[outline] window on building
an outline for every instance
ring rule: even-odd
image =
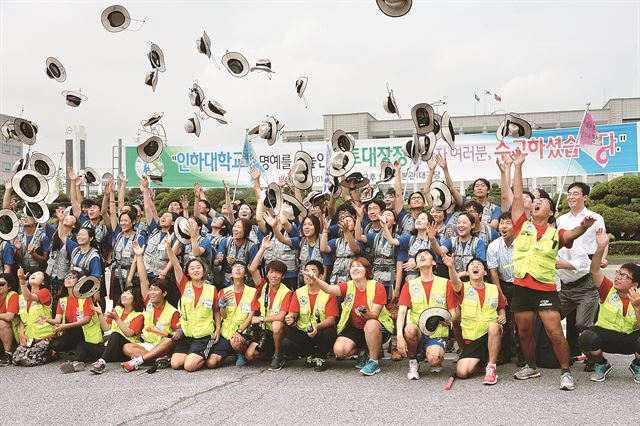
[[[11,151],[11,145],[4,143],[6,144],[3,144],[2,152],[5,154],[9,154]]]
[[[12,164],[8,162],[3,162],[2,164],[2,168],[3,172],[10,172]]]
[[[13,154],[16,155],[21,155],[21,146],[19,145],[13,145]]]

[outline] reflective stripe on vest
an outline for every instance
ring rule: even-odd
[[[215,293],[216,290],[214,286],[204,283],[200,297],[196,306],[194,308],[195,292],[192,282],[190,281],[186,284],[184,292],[181,298],[181,327],[185,336],[195,338],[201,338],[213,334],[215,329],[214,317],[213,317]]]
[[[602,328],[620,333],[631,334],[639,329],[635,311],[633,306],[629,303],[626,315],[623,315],[623,303],[619,295],[613,286],[612,286],[604,302],[600,304],[600,308],[597,321],[595,325]]]
[[[39,324],[38,322],[41,316],[51,319],[51,308],[41,304],[38,301],[32,300],[29,308],[27,308],[27,302],[22,294],[19,297],[19,313],[21,321],[25,324],[25,334],[28,339],[35,339],[40,340],[50,337],[56,333],[53,325],[47,323],[43,324]]]
[[[463,300],[461,304],[461,325],[463,338],[467,340],[475,340],[481,337],[488,332],[489,323],[497,322],[497,318],[498,300],[499,294],[497,286],[493,284],[485,283],[485,296],[483,306],[480,308],[479,293],[468,283],[463,283]]]
[[[124,333],[120,328],[115,320],[113,320],[111,326],[111,331],[119,334],[123,336],[127,340],[132,343],[141,343],[140,335],[135,335],[131,337],[127,337]],[[141,312],[137,312],[133,311],[128,313],[127,318],[122,322],[128,327],[130,327],[131,322],[136,318],[144,314]],[[124,311],[124,308],[121,306],[117,306],[114,308],[120,317],[121,318]]]
[[[98,315],[94,312],[89,323],[85,324],[82,328],[85,342],[94,344],[98,344],[102,342],[102,338],[103,336],[99,321]],[[75,316],[77,321],[84,319],[84,307],[86,303],[92,303],[90,299],[77,299],[78,301],[76,314]],[[68,297],[63,297],[59,299],[59,301],[63,312],[62,317],[62,324],[66,324],[66,309],[68,301]]]
[[[421,277],[415,278],[408,282],[411,301],[411,309],[409,313],[407,322],[418,325],[419,316],[425,310],[429,308],[436,307],[448,309],[446,299],[447,279],[436,276],[433,276],[433,280],[431,288],[429,300],[427,302],[427,297],[422,282]],[[449,333],[449,328],[440,324],[430,338],[448,337]]]
[[[337,330],[338,335],[342,332],[348,323],[355,298],[356,286],[352,279],[347,282],[347,290],[342,305],[342,311],[338,325]],[[379,315],[378,320],[387,331],[391,333],[393,329],[393,322],[389,313],[384,305],[383,305]],[[376,280],[368,280],[366,284],[366,295],[368,304],[370,309],[373,307],[376,288]]]
[[[515,278],[524,278],[527,273],[541,283],[546,284],[555,289],[556,287],[556,259],[559,248],[559,241],[558,230],[549,226],[540,240],[537,240],[537,230],[534,224],[527,220],[523,225],[521,231],[514,241],[514,252],[513,256],[514,274]]]
[[[317,293],[313,311],[313,314],[311,311],[311,303],[309,295],[308,286],[306,285],[296,290],[295,295],[298,299],[299,305],[299,314],[296,323],[296,327],[300,330],[306,332],[311,325],[312,321],[315,323],[324,321],[326,317],[326,305],[329,299],[329,295],[321,290]]]
[[[170,303],[166,302],[160,315],[155,324],[153,322],[155,310],[151,301],[149,301],[144,312],[144,326],[142,334],[142,337],[145,343],[157,344],[164,338],[153,332],[146,332],[147,328],[155,329],[167,333],[171,333],[174,331],[171,327],[171,321],[175,312],[178,312]]]
[[[261,316],[270,316],[277,315],[279,312],[284,298],[289,291],[290,291],[284,284],[280,283],[276,295],[272,301],[267,300],[268,304],[270,307],[267,311],[264,305],[266,292],[270,292],[270,287],[268,283],[265,283],[263,290],[262,290],[258,301],[260,305],[260,310]],[[272,323],[265,323],[266,329],[271,330],[273,329]]]
[[[229,299],[227,299],[226,316],[221,327],[221,334],[225,339],[229,340],[234,333],[238,329],[251,313],[251,304],[255,296],[256,289],[245,285],[239,305],[236,305],[235,295]],[[225,297],[230,293],[234,293],[233,285],[223,289]]]

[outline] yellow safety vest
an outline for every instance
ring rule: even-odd
[[[22,294],[19,297],[19,315],[21,320],[25,326],[25,334],[28,339],[33,339],[40,340],[51,337],[55,334],[55,329],[53,325],[47,323],[43,324],[39,324],[38,322],[41,316],[51,319],[51,308],[41,304],[41,303],[32,299],[30,307],[31,308],[27,309],[27,302]]]
[[[446,299],[447,279],[434,275],[428,304],[426,293],[420,277],[413,279],[408,282],[411,301],[411,309],[409,313],[407,322],[418,325],[419,316],[425,309],[436,307],[448,309]],[[449,337],[449,328],[440,324],[430,338]]]
[[[600,308],[596,325],[598,327],[617,332],[626,334],[630,334],[638,330],[639,328],[634,307],[629,303],[626,315],[623,315],[623,304],[619,295],[613,286],[612,286],[604,302],[600,304]]]
[[[461,326],[464,339],[473,341],[483,336],[488,332],[489,324],[497,321],[497,313],[499,298],[499,294],[497,286],[489,283],[485,283],[485,296],[482,308],[480,305],[479,294],[470,283],[463,283],[462,291],[463,293],[463,299],[461,305]]]
[[[347,290],[342,305],[342,311],[339,323],[338,322],[337,332],[338,336],[342,332],[348,323],[355,298],[356,286],[352,279],[347,282]],[[390,315],[385,306],[383,306],[377,319],[390,334],[393,330],[393,322]],[[376,288],[376,280],[367,280],[366,291],[366,295],[369,307],[373,307]]]
[[[277,293],[272,302],[268,301],[271,306],[267,311],[264,305],[264,301],[265,292],[270,292],[270,288],[268,283],[265,283],[258,300],[260,307],[261,316],[270,316],[277,315],[279,312],[284,298],[289,291],[290,291],[284,284],[280,283]],[[272,323],[265,323],[266,329],[270,330],[274,329]]]
[[[178,312],[171,304],[165,301],[164,307],[156,323],[153,323],[154,315],[155,310],[151,301],[149,301],[144,312],[144,326],[142,334],[142,337],[145,343],[157,344],[164,338],[157,334],[150,332],[146,332],[147,328],[155,329],[167,333],[171,333],[174,331],[171,327],[171,321],[175,312]]]
[[[300,330],[306,332],[313,322],[313,323],[320,322],[324,321],[326,318],[326,306],[329,300],[329,294],[328,294],[321,290],[317,293],[313,312],[311,312],[311,306],[309,294],[309,289],[308,285],[306,285],[296,290],[295,295],[298,299],[299,305],[299,313],[296,323],[296,327]]]
[[[527,273],[538,281],[549,286],[554,289],[556,288],[556,258],[560,247],[559,240],[558,230],[552,227],[548,227],[541,239],[537,241],[537,230],[534,224],[527,220],[523,225],[521,231],[514,241],[514,251],[513,258],[514,274],[516,278],[524,278]]]
[[[124,333],[120,328],[115,320],[113,320],[111,326],[111,330],[113,333],[117,333],[121,335],[131,343],[141,343],[140,335],[135,335],[131,337],[127,337]],[[127,318],[122,322],[128,327],[130,327],[131,322],[136,318],[144,314],[140,312],[133,311],[128,313]],[[121,306],[117,306],[114,308],[120,317],[121,318],[124,311],[124,308]]]
[[[20,321],[20,317],[18,312],[18,314],[15,314],[11,324],[15,340],[19,341],[18,325]],[[5,311],[8,312],[8,304],[10,299],[13,295],[17,295],[17,293],[15,292],[10,290],[7,294],[5,300]]]
[[[213,315],[215,295],[216,290],[214,286],[204,283],[200,297],[196,306],[194,306],[195,292],[192,282],[190,281],[186,284],[184,292],[181,298],[181,327],[185,336],[197,339],[214,334],[215,328],[215,324]]]
[[[256,293],[256,289],[245,285],[244,288],[240,303],[236,306],[235,296],[229,300],[226,309],[226,318],[223,320],[221,328],[221,334],[223,338],[229,340],[234,333],[238,329],[251,313],[251,305]],[[234,292],[233,286],[229,286],[224,289],[225,296]]]
[[[89,323],[82,326],[83,333],[85,342],[94,344],[98,344],[102,342],[102,338],[103,336],[99,320],[97,313],[94,312]],[[83,299],[78,299],[78,306],[76,314],[76,321],[84,319],[84,307],[86,303],[92,303],[90,299]],[[59,299],[62,310],[62,324],[66,324],[66,318],[65,314],[68,301],[68,297],[63,297]]]

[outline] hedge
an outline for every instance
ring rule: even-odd
[[[614,241],[609,243],[609,254],[614,255],[640,256],[640,241]],[[636,260],[636,262],[640,261],[640,260]]]

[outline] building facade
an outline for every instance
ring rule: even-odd
[[[12,165],[23,156],[23,144],[21,141],[12,139],[7,140],[4,136],[0,134],[0,144],[2,145],[2,149],[0,149],[0,178],[3,182],[6,180],[11,178],[13,174],[11,171]],[[17,118],[15,117],[3,114],[0,114],[0,127],[7,121],[13,121]]]

